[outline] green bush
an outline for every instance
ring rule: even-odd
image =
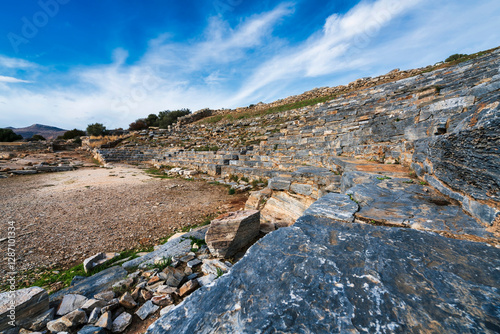
[[[103,124],[99,123],[95,123],[87,126],[87,132],[89,136],[100,136],[105,135],[107,131],[105,126]]]
[[[75,129],[67,131],[61,136],[58,136],[57,139],[61,139],[66,140],[78,138],[86,135],[85,131],[79,130],[75,128]]]
[[[235,190],[234,188],[230,188],[228,191],[229,196],[230,195],[234,195],[236,191]]]
[[[13,142],[18,140],[22,140],[23,138],[22,136],[17,134],[11,129],[2,129],[4,128],[0,129],[0,142]]]
[[[447,62],[451,62],[459,60],[462,58],[464,58],[468,56],[469,55],[463,54],[454,54],[450,56],[444,61]]]
[[[168,110],[159,112],[158,117],[159,121],[158,122],[159,127],[164,129],[168,128],[168,126],[173,124],[178,121],[176,120],[180,117],[185,116],[191,113],[192,112],[188,109],[182,109],[178,110],[170,111]]]
[[[47,139],[42,136],[37,134],[36,134],[32,136],[31,141],[44,141]]]

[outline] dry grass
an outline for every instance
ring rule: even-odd
[[[99,147],[105,144],[127,137],[127,135],[122,135],[118,136],[114,135],[112,136],[91,136],[89,137],[87,146],[88,146],[93,149],[94,148]]]

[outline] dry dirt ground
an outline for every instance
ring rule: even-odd
[[[98,168],[83,168],[69,172],[19,176],[0,180],[0,240],[7,237],[8,222],[14,222],[16,229],[16,240],[17,270],[21,270],[44,267],[65,268],[81,263],[85,258],[99,252],[115,252],[155,245],[162,238],[184,226],[198,224],[204,221],[207,215],[237,210],[244,206],[246,195],[229,195],[226,187],[211,185],[203,181],[190,181],[182,179],[163,179],[150,177],[142,170],[129,166],[118,166],[112,169]],[[4,276],[7,268],[6,248],[8,243],[4,240],[0,242],[0,246],[3,252],[0,276]]]

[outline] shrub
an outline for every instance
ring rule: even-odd
[[[188,109],[182,109],[178,110],[170,111],[168,110],[159,112],[158,117],[159,121],[158,124],[160,128],[164,128],[165,129],[169,127],[167,126],[174,124],[177,120],[180,117],[185,116],[191,113],[192,112]]]
[[[95,123],[87,126],[87,131],[88,135],[93,136],[101,136],[105,135],[107,131],[105,126],[103,124],[99,123]]]
[[[229,196],[230,195],[234,195],[236,191],[235,190],[234,188],[230,188],[228,191]]]
[[[23,138],[22,136],[17,134],[11,129],[0,129],[0,142],[13,142],[18,140],[22,140]]]
[[[86,135],[85,131],[79,130],[75,128],[75,129],[67,131],[61,136],[58,136],[57,139],[61,139],[66,140],[78,138]]]
[[[143,119],[139,119],[129,124],[129,130],[132,131],[137,131],[149,128],[148,127],[147,121]]]
[[[32,136],[31,141],[45,141],[46,139],[41,135],[36,134]]]
[[[459,60],[462,58],[469,56],[465,54],[454,54],[452,55],[447,58],[446,58],[445,62],[451,62]]]

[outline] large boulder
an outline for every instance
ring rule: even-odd
[[[440,333],[498,332],[500,328],[498,313],[500,306],[500,274],[500,250],[485,244],[446,238],[437,234],[412,229],[339,222],[331,219],[303,215],[294,226],[280,229],[266,236],[251,247],[243,259],[234,265],[230,273],[219,278],[215,282],[192,293],[181,306],[172,309],[149,327],[147,334],[184,333],[212,333],[222,329],[229,333],[283,332],[311,333],[346,333],[367,332],[390,333],[417,333],[425,331]]]
[[[49,300],[47,292],[43,289],[38,287],[29,287],[31,288],[22,289],[11,292],[5,292],[0,294],[0,331],[6,330],[13,327],[12,324],[12,320],[17,326],[25,324],[31,320],[36,318],[49,310]]]
[[[214,255],[220,257],[229,257],[237,253],[242,248],[250,243],[259,235],[260,225],[260,212],[256,210],[248,210],[229,213],[218,219],[212,221],[205,237],[205,240],[210,251]]]

